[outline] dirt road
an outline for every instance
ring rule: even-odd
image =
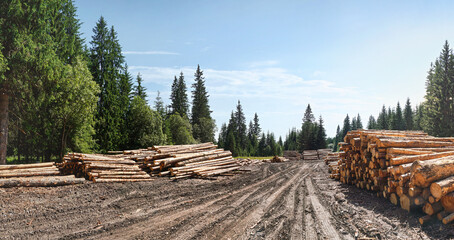
[[[377,198],[373,193],[346,186],[327,178],[326,167],[322,161],[306,163],[302,162],[270,163],[247,166],[251,171],[233,176],[221,177],[216,180],[189,179],[175,182],[162,178],[152,182],[138,183],[116,183],[96,184],[88,183],[76,186],[68,186],[52,188],[24,188],[0,189],[0,239],[44,238],[49,239],[355,239],[355,237],[375,237],[379,239],[413,239],[450,238],[454,237],[454,226],[444,226],[439,223],[421,227],[417,221],[421,213],[409,214],[384,199]]]

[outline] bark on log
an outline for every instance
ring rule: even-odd
[[[424,161],[417,161],[412,164],[411,171],[412,173],[411,182],[414,186],[423,187],[429,187],[432,182],[446,178],[450,176],[454,175],[454,157],[452,156],[436,159]]]
[[[454,192],[452,192],[442,197],[440,201],[442,204],[444,209],[449,212],[454,212]]]
[[[423,208],[423,210],[426,214],[431,215],[435,214],[443,210],[443,206],[442,205],[440,202],[435,202],[437,203],[429,204],[431,203],[426,203]]]
[[[435,182],[430,185],[430,189],[431,193],[434,197],[439,199],[446,194],[454,191],[454,176],[452,176]]]
[[[0,170],[4,170],[19,169],[36,168],[47,167],[51,167],[55,165],[55,163],[53,162],[47,162],[45,163],[40,163],[28,164],[10,165],[4,165],[0,166]]]
[[[443,218],[442,222],[444,223],[442,224],[447,224],[453,221],[454,219],[454,213],[452,213]]]
[[[47,187],[67,185],[83,183],[86,180],[82,178],[76,178],[73,176],[56,176],[54,177],[34,177],[20,178],[16,178],[0,179],[0,187]]]
[[[427,154],[419,155],[405,156],[397,158],[391,159],[389,161],[390,165],[394,166],[396,165],[400,165],[404,164],[411,163],[417,160],[422,161],[434,159],[448,156],[452,156],[454,155],[454,151],[450,151],[448,152],[444,152]]]

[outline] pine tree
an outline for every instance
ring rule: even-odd
[[[210,142],[214,141],[214,137],[215,127],[214,121],[211,117],[211,113],[208,101],[209,96],[206,90],[204,77],[199,65],[194,75],[195,77],[195,81],[192,86],[193,88],[192,94],[193,99],[192,106],[192,118],[193,134],[195,139],[204,142]]]
[[[393,130],[405,130],[405,122],[402,115],[402,110],[400,106],[400,104],[398,101],[397,106],[395,112],[394,111],[392,115],[391,128]]]
[[[372,115],[369,117],[368,126],[367,124],[367,129],[376,129],[377,127],[377,123],[374,117]]]
[[[343,140],[344,138],[351,129],[350,119],[348,115],[348,113],[344,120],[342,131],[341,139],[339,140]]]
[[[351,123],[351,130],[357,130],[358,129],[357,126],[357,122],[356,117],[353,117]]]
[[[316,140],[316,148],[318,149],[322,149],[326,148],[327,145],[326,140],[326,133],[324,128],[322,116],[320,116],[319,119],[317,135]]]
[[[404,119],[406,128],[404,129],[409,130],[413,130],[413,113],[409,98],[407,98],[406,104],[405,106],[403,116],[404,114]]]
[[[128,72],[128,68],[126,64],[124,72],[120,78],[119,87],[119,106],[121,114],[120,123],[121,140],[120,147],[125,150],[128,146],[129,132],[128,130],[129,128],[128,117],[131,103],[132,91],[132,75]]]
[[[313,148],[315,140],[314,127],[314,123],[315,119],[311,108],[309,103],[305,111],[305,113],[303,118],[303,122],[299,139],[299,143],[300,147],[299,146],[300,151],[309,150]]]
[[[454,136],[454,87],[454,59],[452,51],[450,48],[448,41],[446,41],[441,52],[439,57],[438,57],[433,65],[432,63],[428,73],[426,84],[426,91],[424,107],[425,117],[425,126],[429,134],[442,137],[449,136]]]
[[[363,126],[361,118],[359,114],[359,112],[356,118],[356,128],[359,129],[363,129]]]
[[[378,116],[377,121],[377,129],[381,129],[384,130],[388,129],[388,115],[386,111],[385,105],[383,105],[382,109]]]
[[[159,114],[164,121],[166,115],[167,115],[163,100],[162,99],[160,95],[160,93],[158,90],[157,95],[154,104],[154,108]]]
[[[251,131],[254,136],[258,139],[260,137],[261,129],[259,122],[259,119],[257,113],[255,113],[253,120],[252,129]]]
[[[423,125],[424,117],[423,110],[424,105],[422,104],[418,105],[420,106],[416,106],[415,113],[414,121],[413,126],[413,130],[423,130]]]
[[[175,75],[174,80],[172,85],[171,98],[171,103],[172,113],[179,113],[182,117],[186,116],[190,116],[188,114],[189,105],[188,98],[186,91],[187,91],[186,84],[185,84],[183,72],[180,72],[180,76],[177,78]]]
[[[238,102],[234,116],[235,117],[235,121],[236,129],[235,128],[236,141],[238,148],[238,149],[242,150],[246,148],[247,144],[247,136],[246,119],[240,102],[238,99]]]
[[[340,137],[341,132],[339,124],[337,127],[336,134],[335,139],[334,137],[333,151],[338,151],[338,144],[341,140],[340,139],[341,135]]]
[[[91,43],[92,44],[90,57],[91,61],[91,71],[94,78],[100,87],[101,91],[99,99],[97,117],[98,121],[96,125],[96,138],[100,148],[103,151],[118,149],[122,137],[120,129],[121,119],[121,110],[119,102],[119,82],[121,78],[121,72],[123,69],[124,58],[121,54],[121,48],[118,41],[116,32],[113,27],[109,30],[103,17],[101,17],[93,30],[94,34]]]
[[[147,103],[147,96],[146,89],[143,85],[143,80],[140,73],[139,72],[136,78],[137,86],[135,88],[134,95],[140,97],[146,101]]]

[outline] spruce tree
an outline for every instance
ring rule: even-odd
[[[160,95],[160,93],[158,90],[157,95],[154,104],[154,108],[159,114],[164,121],[166,115],[167,115],[163,100],[162,99]]]
[[[261,129],[259,122],[259,119],[257,113],[255,113],[253,120],[252,129],[251,131],[254,136],[258,139],[260,137]]]
[[[426,84],[426,91],[424,107],[426,128],[429,134],[442,137],[450,136],[454,136],[454,87],[454,59],[452,51],[450,48],[448,41],[446,41],[440,54],[440,55],[431,66],[428,73]]]
[[[382,109],[378,116],[377,121],[377,129],[381,129],[384,130],[388,129],[388,116],[386,110],[385,105],[383,105]]]
[[[377,123],[374,117],[374,116],[371,115],[369,118],[368,125],[367,124],[367,129],[376,129],[377,127]]]
[[[363,129],[363,126],[361,118],[359,114],[359,112],[356,118],[356,128],[359,129]]]
[[[351,123],[351,130],[357,130],[358,129],[357,126],[357,122],[356,117],[353,117]]]
[[[393,115],[391,124],[392,130],[405,130],[405,122],[402,115],[402,110],[400,106],[400,104],[398,101],[397,106],[395,112],[393,112]]]
[[[309,103],[306,109],[304,116],[300,135],[299,139],[299,143],[300,147],[299,146],[300,151],[308,150],[313,148],[315,140],[314,127],[314,123],[315,119],[311,108]]]
[[[128,70],[127,64],[124,72],[120,78],[119,87],[119,106],[121,114],[120,123],[120,130],[122,137],[121,136],[120,148],[124,149],[128,148],[128,138],[129,140],[128,131],[129,127],[128,118],[131,103],[132,91],[132,77]]]
[[[209,96],[206,90],[204,77],[203,76],[203,72],[198,64],[197,70],[194,75],[195,77],[195,81],[192,86],[193,87],[192,96],[193,101],[192,104],[192,117],[191,121],[193,128],[193,134],[195,139],[201,142],[210,142],[214,141],[214,136],[215,126],[214,121],[211,117],[211,113],[208,101]]]
[[[340,139],[341,129],[340,131],[340,127],[338,124],[336,132],[336,136],[334,138],[333,151],[338,151],[338,144],[341,140]]]
[[[247,136],[246,119],[240,102],[238,99],[238,102],[234,116],[235,117],[235,121],[236,129],[235,128],[236,141],[238,149],[242,150],[246,148],[247,144]]]
[[[113,27],[109,30],[103,17],[101,17],[93,30],[94,34],[91,43],[92,44],[90,57],[91,61],[91,71],[95,80],[101,88],[101,92],[99,98],[96,129],[96,138],[101,151],[105,151],[118,149],[122,137],[120,129],[121,119],[121,111],[119,97],[119,82],[121,78],[121,72],[123,69],[124,58],[121,53],[121,48],[115,31]]]
[[[320,114],[317,132],[316,143],[316,148],[318,149],[322,149],[326,148],[327,145],[326,140],[326,135],[325,128],[324,128],[322,116]]]
[[[406,128],[404,129],[409,130],[413,130],[413,113],[409,98],[407,98],[406,104],[405,106],[403,116],[404,114],[404,119]]]
[[[180,116],[184,117],[188,117],[188,113],[189,105],[187,93],[186,94],[187,88],[184,79],[184,77],[183,72],[180,72],[180,76],[177,78],[175,75],[174,80],[172,85],[171,94],[171,103],[172,113],[176,113],[180,114]]]
[[[343,141],[344,138],[351,129],[350,119],[348,113],[344,120],[343,124],[342,133],[340,140],[341,141]]]
[[[146,103],[147,101],[147,96],[146,89],[143,85],[143,81],[142,77],[140,73],[137,74],[136,80],[137,84],[135,88],[134,95],[139,97],[145,100]]]

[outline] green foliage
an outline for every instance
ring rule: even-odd
[[[404,119],[402,114],[402,110],[400,106],[400,104],[398,101],[397,105],[396,110],[392,112],[391,123],[391,129],[394,130],[405,130],[406,128]]]
[[[147,99],[146,88],[142,85],[143,81],[142,77],[141,76],[139,72],[136,78],[137,84],[134,90],[134,96],[136,96],[140,97],[146,101],[147,103]]]
[[[374,117],[374,116],[371,115],[369,118],[368,125],[367,124],[367,129],[377,129],[377,123]]]
[[[426,91],[424,107],[424,128],[429,134],[442,137],[449,136],[454,136],[454,87],[454,57],[448,42],[446,41],[440,54],[440,55],[431,66],[428,73],[426,84]]]
[[[186,90],[187,92],[186,84],[185,84],[183,72],[181,72],[179,77],[178,80],[176,76],[175,75],[174,80],[172,86],[170,100],[171,98],[171,102],[172,114],[179,113],[181,117],[188,116],[189,104],[187,95]]]
[[[339,140],[342,141],[343,141],[343,140],[345,136],[351,129],[350,119],[347,113],[347,116],[345,118],[343,123],[342,134]]]
[[[294,151],[299,150],[299,142],[300,130],[299,132],[296,128],[292,128],[286,136],[286,138],[284,142],[284,149]]]
[[[178,113],[174,113],[167,119],[169,126],[168,124],[170,131],[170,135],[173,144],[192,144],[196,142],[192,136],[192,128],[188,118],[186,117],[181,117]]]
[[[128,122],[129,128],[129,140],[128,147],[133,149],[149,147],[155,145],[160,145],[165,143],[165,136],[162,131],[162,120],[159,114],[155,111],[154,111],[149,107],[144,99],[136,95],[132,100]]]
[[[154,109],[160,114],[161,118],[161,119],[165,119],[167,114],[164,104],[164,103],[161,97],[160,98],[160,93],[158,90],[157,96],[154,103]]]
[[[192,86],[193,87],[192,96],[192,118],[193,134],[194,138],[200,142],[214,142],[214,135],[216,128],[214,119],[211,118],[211,112],[210,107],[208,103],[208,98],[209,96],[206,90],[204,77],[203,76],[203,72],[198,64],[197,70],[194,75],[195,77],[195,81]]]

